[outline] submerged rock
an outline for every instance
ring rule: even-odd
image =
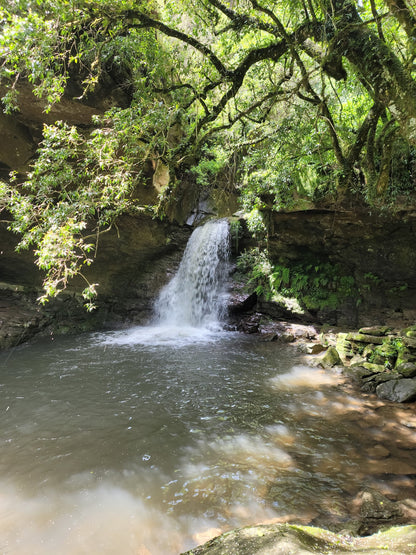
[[[400,505],[396,502],[390,500],[380,492],[371,488],[369,488],[360,492],[353,501],[353,507],[357,515],[360,525],[357,532],[360,536],[366,536],[379,530],[384,525],[400,524],[403,514]]]
[[[385,553],[401,555],[411,554],[415,552],[416,540],[416,526],[394,527],[386,531],[364,538],[354,538],[348,535],[336,534],[320,528],[282,524],[250,526],[228,532],[217,537],[200,546],[188,551],[184,555],[273,555],[294,554],[299,555],[313,553],[318,553],[322,555],[332,553],[342,554],[353,553]]]

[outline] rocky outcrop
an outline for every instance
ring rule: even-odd
[[[416,331],[416,327],[412,326],[401,330],[394,330],[386,326],[363,327],[357,332],[343,332],[328,335],[324,341],[332,344],[328,346],[326,353],[321,359],[319,363],[323,368],[339,365],[344,367],[343,371],[351,379],[358,384],[363,392],[370,393],[376,393],[379,398],[399,403],[416,401],[416,341],[413,335]]]
[[[358,554],[373,553],[385,553],[401,555],[414,553],[416,544],[416,526],[397,527],[365,538],[354,538],[349,535],[335,534],[319,528],[281,524],[270,524],[268,525],[250,526],[226,533],[211,540],[202,546],[187,551],[185,555],[279,555],[292,553],[297,555],[313,553],[326,554],[334,553],[341,554],[354,553]]]
[[[354,277],[356,288],[356,295],[346,300],[330,314],[326,311],[314,315],[319,322],[352,327],[371,325],[394,321],[397,327],[416,320],[416,252],[414,248],[416,229],[416,203],[409,198],[392,214],[384,215],[369,212],[355,203],[353,209],[343,208],[313,209],[288,212],[271,212],[266,216],[269,223],[268,248],[271,259],[289,265],[309,261],[313,264],[328,263],[339,266],[343,274]]]

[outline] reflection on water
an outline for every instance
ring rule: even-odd
[[[0,553],[64,554],[105,553],[166,555],[179,553],[227,529],[255,522],[286,521],[305,522],[348,518],[354,496],[366,485],[376,484],[383,492],[398,499],[414,498],[415,436],[409,406],[393,410],[388,404],[364,398],[349,391],[338,374],[302,366],[289,348],[273,343],[260,343],[240,335],[190,329],[178,332],[173,328],[135,328],[129,331],[97,334],[22,347],[3,354],[0,360],[0,444]]]

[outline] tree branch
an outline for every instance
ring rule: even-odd
[[[152,18],[143,13],[134,10],[130,10],[125,13],[126,18],[132,20],[130,28],[138,27],[141,28],[153,28],[158,30],[167,36],[177,39],[184,43],[188,44],[197,50],[202,54],[208,58],[219,74],[225,78],[229,77],[229,71],[226,67],[210,48],[193,37],[181,31],[172,28],[159,21]],[[134,20],[140,21],[141,25],[134,24]]]

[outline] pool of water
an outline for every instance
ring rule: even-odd
[[[415,428],[409,427],[409,407],[396,408],[356,393],[344,384],[339,373],[305,366],[293,348],[237,334],[188,328],[181,329],[159,326],[38,342],[3,353],[0,358],[0,442],[0,552],[18,554],[72,554],[91,553],[159,555],[178,554],[228,529],[257,522],[318,522],[322,519],[348,520],[354,497],[364,486],[377,484],[396,498],[414,497]]]

